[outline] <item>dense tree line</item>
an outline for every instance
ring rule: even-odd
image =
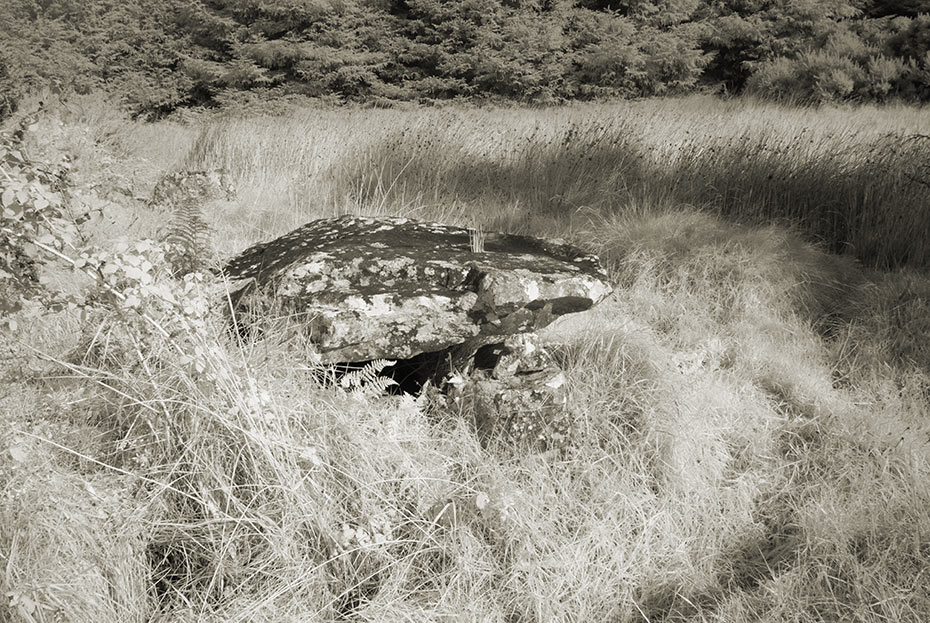
[[[116,93],[138,114],[156,116],[187,105],[216,105],[242,98],[293,95],[372,101],[465,98],[494,98],[544,102],[605,96],[645,96],[702,91],[750,92],[766,97],[805,102],[848,100],[930,100],[930,18],[927,0],[5,0],[0,10],[0,114],[12,108],[21,93],[48,84],[74,91],[105,89]]]

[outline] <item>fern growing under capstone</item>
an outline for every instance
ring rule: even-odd
[[[361,368],[347,372],[340,380],[340,386],[345,390],[357,395],[373,398],[382,394],[391,387],[399,384],[395,379],[382,373],[385,369],[396,365],[397,361],[380,358],[368,362]]]

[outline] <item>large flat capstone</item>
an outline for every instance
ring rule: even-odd
[[[405,360],[421,353],[437,352],[476,339],[536,331],[564,314],[588,310],[612,291],[597,257],[561,241],[487,232],[483,252],[473,252],[468,229],[401,218],[345,216],[313,221],[280,238],[251,247],[230,261],[224,269],[236,309],[259,315],[273,313],[287,315],[305,332],[325,363],[365,361],[381,358]]]

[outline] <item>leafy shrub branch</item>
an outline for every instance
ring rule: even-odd
[[[16,326],[10,315],[21,310],[25,301],[39,301],[49,308],[52,304],[48,291],[41,282],[39,266],[50,257],[65,257],[62,249],[71,248],[75,232],[74,220],[67,218],[67,163],[57,166],[33,163],[25,156],[20,144],[4,135],[0,148],[0,271],[0,315],[7,325]]]
[[[153,335],[166,340],[179,357],[178,362],[201,374],[206,368],[201,347],[188,338],[206,333],[212,290],[202,273],[192,272],[179,279],[173,278],[168,256],[170,249],[148,240],[118,244],[111,250],[78,247],[80,219],[74,219],[69,188],[68,163],[52,165],[31,160],[16,140],[6,135],[0,148],[0,321],[8,330],[17,330],[20,321],[64,309],[78,310],[83,314],[102,311],[118,318],[120,324],[137,338],[144,340]],[[46,274],[51,269],[67,269],[88,277],[91,286],[80,293],[62,291],[51,286]]]

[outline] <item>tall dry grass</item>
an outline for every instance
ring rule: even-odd
[[[203,355],[199,373],[177,358],[176,344],[152,335],[140,342],[118,322],[95,322],[82,341],[80,320],[66,315],[28,325],[26,335],[6,339],[0,410],[0,595],[0,617],[15,621],[89,620],[138,621],[679,621],[925,621],[930,615],[930,477],[930,332],[926,274],[913,270],[873,273],[849,258],[828,255],[790,227],[732,223],[715,210],[681,207],[670,179],[738,183],[710,167],[718,147],[749,154],[760,145],[782,145],[772,161],[805,175],[803,153],[837,163],[826,147],[840,140],[852,149],[923,130],[926,113],[907,109],[802,110],[691,100],[524,111],[306,111],[281,119],[211,119],[200,129],[167,125],[162,144],[151,126],[124,126],[117,138],[126,170],[139,169],[139,183],[157,177],[146,161],[229,170],[240,190],[236,201],[208,204],[219,247],[229,252],[315,217],[351,209],[467,221],[479,210],[502,227],[538,234],[564,234],[602,255],[618,291],[592,311],[559,321],[544,334],[559,356],[580,415],[573,442],[560,451],[538,452],[500,438],[481,443],[467,411],[443,405],[438,396],[387,397],[324,385],[299,344],[275,341],[239,342],[217,326],[174,336]],[[809,151],[794,155],[780,126],[815,137]],[[674,171],[687,154],[707,160],[692,175]],[[819,179],[858,182],[823,164]],[[65,137],[83,137],[74,118],[62,127]],[[886,191],[915,202],[907,185]],[[804,187],[825,201],[829,193],[813,184]]]
[[[835,252],[846,253],[874,266],[927,266],[930,260],[924,240],[930,233],[928,169],[930,154],[930,114],[909,108],[804,109],[693,98],[682,100],[519,110],[419,110],[303,111],[281,118],[223,119],[208,123],[192,146],[185,166],[227,169],[243,186],[242,210],[258,214],[262,229],[275,233],[314,217],[349,211],[401,214],[460,221],[477,212],[490,216],[500,228],[515,231],[569,231],[593,213],[601,217],[633,211],[657,211],[687,205],[745,223],[786,222]]]

